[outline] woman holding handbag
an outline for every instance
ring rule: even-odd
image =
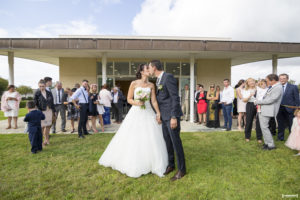
[[[207,93],[204,89],[203,85],[199,85],[200,91],[197,95],[196,97],[197,103],[198,112],[199,118],[199,124],[201,124],[203,119],[204,126],[205,124],[206,126],[206,120],[207,104],[206,99]]]

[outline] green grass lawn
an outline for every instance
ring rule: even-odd
[[[0,135],[0,199],[181,199],[231,199],[254,200],[258,199],[267,200],[282,199],[282,194],[300,194],[300,158],[292,156],[295,152],[285,147],[282,142],[276,142],[278,149],[271,151],[263,151],[255,140],[245,144],[242,132],[212,132],[208,133],[181,133],[186,157],[187,175],[179,181],[173,182],[168,181],[174,173],[163,178],[150,174],[141,177],[137,179],[130,178],[116,171],[98,165],[98,160],[111,139],[113,134],[98,134],[89,136],[82,140],[78,139],[76,135],[56,135],[50,138],[51,145],[42,152],[35,155],[30,154],[30,147],[27,135]]]
[[[26,108],[20,108],[19,111],[19,117],[22,117],[26,115],[28,111]],[[8,117],[4,117],[4,112],[2,111],[0,111],[0,120],[6,120],[7,118]]]

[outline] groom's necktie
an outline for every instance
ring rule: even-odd
[[[265,99],[265,97],[266,97],[268,92],[269,92],[272,87],[273,86],[269,86],[267,91],[265,95],[264,94],[263,99]]]

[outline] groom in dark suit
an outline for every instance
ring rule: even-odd
[[[158,120],[158,122],[162,122],[163,135],[166,143],[168,154],[168,166],[164,175],[167,175],[175,169],[175,161],[174,150],[176,154],[178,171],[170,180],[174,181],[181,178],[186,174],[186,170],[184,153],[182,144],[180,136],[180,119],[183,114],[181,108],[180,103],[180,99],[178,93],[177,81],[172,74],[164,72],[160,60],[154,60],[149,63],[149,72],[157,77],[156,85],[157,87],[156,97],[157,95],[157,100],[161,114],[161,116]]]
[[[292,122],[293,124],[294,113],[295,109],[289,108],[282,105],[295,106],[299,106],[299,96],[298,87],[295,85],[288,83],[289,77],[287,74],[282,74],[280,75],[279,76],[279,80],[282,86],[283,93],[283,97],[282,99],[280,108],[277,116],[278,126],[278,140],[282,141],[284,140],[284,136],[285,128],[287,127],[289,128],[289,132],[291,132]]]

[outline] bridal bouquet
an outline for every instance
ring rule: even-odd
[[[145,102],[150,99],[150,94],[142,90],[138,90],[140,91],[137,91],[135,98],[135,99],[140,101]],[[141,109],[145,109],[146,108],[144,104],[143,106],[142,104]]]

